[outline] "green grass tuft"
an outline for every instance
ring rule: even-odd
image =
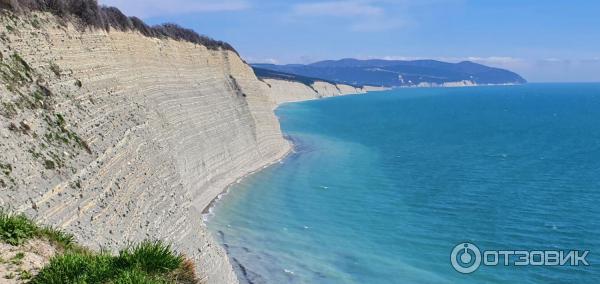
[[[128,284],[147,283],[151,284],[166,283],[195,283],[195,275],[192,268],[185,264],[184,257],[174,252],[169,245],[156,241],[148,241],[121,251],[116,257],[104,252],[96,254],[86,251],[70,251],[63,255],[53,258],[48,266],[43,268],[37,276],[30,282],[35,284],[58,283],[111,283]],[[180,277],[187,274],[188,278]]]
[[[118,259],[119,266],[137,268],[148,273],[163,273],[175,270],[183,264],[185,258],[178,254],[174,254],[170,246],[158,241],[152,242],[148,241],[127,249],[120,252]]]
[[[69,234],[51,227],[44,227],[38,229],[38,235],[46,238],[54,244],[64,249],[74,249],[76,248],[73,235]]]
[[[143,283],[152,284],[175,283],[197,283],[193,263],[180,254],[174,251],[171,246],[160,241],[146,241],[122,250],[116,256],[106,252],[94,253],[75,244],[73,236],[49,227],[41,227],[23,215],[10,214],[0,211],[0,241],[14,245],[19,245],[32,238],[44,238],[54,244],[64,252],[53,257],[47,265],[35,276],[26,271],[21,271],[19,275],[22,280],[32,278],[30,283],[37,284],[72,283],[132,284]],[[19,263],[24,257],[25,253],[19,253],[9,260],[12,263]]]
[[[19,278],[22,280],[28,280],[32,278],[33,276],[30,271],[25,270],[21,270],[21,272],[19,274]]]
[[[23,243],[23,242],[36,236],[38,229],[37,225],[23,215],[10,215],[0,211],[0,239],[6,243],[13,245],[19,245]]]
[[[76,253],[67,252],[66,254],[56,257],[51,260],[50,264],[43,268],[37,276],[30,283],[104,283],[106,279],[110,279],[114,275],[115,271],[114,258],[106,253],[94,254],[82,252],[74,252]]]
[[[24,242],[35,237],[44,238],[63,249],[70,249],[74,248],[74,239],[72,235],[63,232],[50,227],[43,227],[38,225],[23,215],[16,215],[3,212],[5,211],[0,211],[0,240],[4,242],[15,246],[20,245]]]
[[[137,270],[133,270],[129,271],[125,271],[118,275],[116,279],[110,283],[117,284],[138,284],[142,283],[147,284],[165,284],[170,282],[164,279],[149,276],[147,273]]]

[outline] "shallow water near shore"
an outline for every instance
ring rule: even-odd
[[[600,84],[528,84],[530,85],[459,88],[405,89],[282,105],[277,111],[283,130],[295,144],[295,152],[281,162],[235,184],[215,207],[207,226],[226,248],[242,283],[600,283],[600,123]],[[590,250],[587,259],[591,265],[575,267],[490,267],[482,266],[475,273],[464,275],[455,271],[450,264],[450,253],[454,246],[468,240],[483,249],[537,250],[545,249]]]

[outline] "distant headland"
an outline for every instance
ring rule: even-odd
[[[456,63],[450,63],[433,60],[419,60],[409,61],[376,59],[372,60],[344,59],[323,61],[305,65],[299,64],[280,65],[268,64],[252,64],[256,73],[260,75],[273,76],[277,72],[299,76],[303,78],[318,78],[332,82],[357,86],[408,87],[427,87],[444,86],[448,87],[459,86],[490,85],[523,84],[527,82],[523,77],[511,71],[487,66],[468,61]]]

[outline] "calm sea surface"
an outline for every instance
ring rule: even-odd
[[[234,185],[216,206],[207,224],[217,239],[225,245],[242,282],[261,283],[600,283],[600,84],[531,84],[522,86],[454,88],[405,89],[282,105],[277,111],[284,131],[295,144],[295,152],[279,163]],[[483,250],[501,249],[508,250],[574,249],[591,251],[587,257],[590,266],[566,267],[516,266],[482,266],[475,272],[467,275],[456,272],[450,263],[450,254],[455,245],[469,241]]]

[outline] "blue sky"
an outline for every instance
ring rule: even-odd
[[[174,22],[215,38],[230,42],[248,62],[307,63],[325,59],[355,58],[414,59],[428,58],[449,61],[471,60],[488,65],[512,69],[531,81],[545,82],[558,81],[600,81],[600,1],[585,0],[501,0],[315,0],[309,1],[254,0],[100,0],[100,3],[118,7],[127,14],[139,16],[149,23]]]

